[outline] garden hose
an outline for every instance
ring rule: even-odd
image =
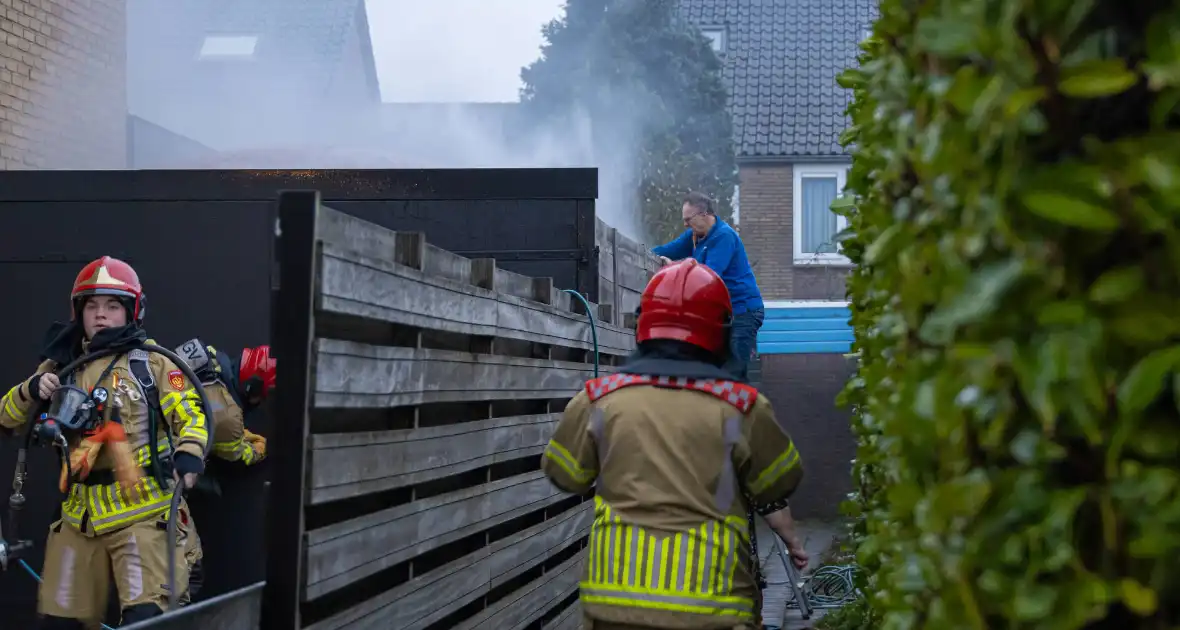
[[[581,293],[571,289],[566,289],[562,291],[578,298],[584,306],[588,315],[591,328],[594,359],[594,377],[598,379],[600,370],[599,353],[599,349],[596,318],[590,303]]]

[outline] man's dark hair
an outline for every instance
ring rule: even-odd
[[[712,199],[703,193],[694,191],[685,196],[684,202],[710,215],[714,215],[715,211],[713,205]]]

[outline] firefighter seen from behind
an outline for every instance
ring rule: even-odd
[[[732,312],[728,291],[717,273],[692,259],[665,267],[655,274],[641,297],[637,335],[638,351],[617,373],[592,380],[568,404],[542,459],[543,470],[559,489],[577,494],[595,489],[595,514],[580,593],[587,630],[627,630],[644,628],[743,629],[758,628],[758,574],[752,549],[752,509],[766,516],[783,509],[802,478],[801,460],[788,434],[776,420],[769,401],[750,386],[734,382],[722,366],[728,358],[728,335]]]
[[[104,257],[90,263],[77,275],[71,295],[71,323],[53,325],[34,376],[10,389],[0,400],[0,426],[10,430],[23,426],[32,410],[63,387],[77,388],[94,399],[97,430],[74,438],[61,486],[66,495],[61,507],[61,518],[50,526],[39,598],[42,628],[57,630],[98,628],[106,610],[112,571],[120,603],[123,625],[161,615],[169,605],[168,553],[176,554],[176,583],[170,586],[186,592],[189,570],[183,552],[195,532],[186,503],[182,499],[178,514],[176,547],[169,550],[167,524],[170,502],[177,482],[191,488],[202,471],[208,425],[197,392],[176,365],[164,357],[141,348],[151,343],[142,326],[145,314],[143,290],[134,268],[119,259]],[[120,350],[87,363],[61,381],[53,372],[83,355],[108,349]]]

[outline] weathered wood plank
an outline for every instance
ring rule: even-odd
[[[339,340],[317,339],[314,403],[317,408],[379,408],[445,402],[464,402],[490,400],[556,399],[572,397],[593,375],[593,366],[589,364],[428,349],[377,346]]]
[[[311,435],[310,503],[316,504],[358,496],[441,478],[503,461],[541,454],[561,414],[554,413],[499,418],[419,429],[319,435]]]
[[[607,278],[613,277],[614,267],[613,236],[615,230],[601,220],[596,218],[595,233],[595,242],[599,252],[599,274]]]
[[[559,615],[543,625],[541,630],[578,630],[582,627],[583,619],[580,602],[576,601],[562,611]]]
[[[587,535],[593,519],[592,503],[584,503],[578,507],[507,537],[477,551],[429,572],[345,611],[311,626],[306,630],[385,630],[392,627],[401,630],[418,630],[427,627],[489,592],[497,579],[509,579],[540,564],[570,543]]]
[[[564,562],[556,568],[493,604],[475,616],[456,625],[453,630],[472,630],[486,628],[494,628],[498,630],[518,630],[526,627],[571,593],[583,577],[584,553],[579,553]]]
[[[529,300],[540,301],[534,295],[532,278],[502,269],[496,268],[495,283],[492,289],[497,292]]]
[[[621,288],[619,285],[618,266],[614,263],[614,252],[617,247],[617,243],[619,236],[617,228],[610,231],[610,246],[612,258],[611,263],[609,293],[605,293],[600,291],[600,295],[609,295],[611,304],[614,312],[611,322],[616,324],[620,323],[622,318],[621,299]]]
[[[560,311],[567,312],[572,312],[572,302],[574,298],[564,290],[555,287],[551,289],[551,298],[549,303]]]
[[[628,313],[624,313],[623,318],[623,323],[624,327],[634,330],[638,327],[638,317],[636,313],[632,311]]]
[[[617,273],[618,283],[621,287],[642,292],[651,276],[659,267],[658,257],[652,254],[648,246],[636,242],[620,234],[616,236],[616,242],[614,248],[614,259]]]
[[[262,595],[264,583],[259,582],[246,587],[186,606],[162,616],[121,627],[124,630],[259,630]]]
[[[564,496],[547,480],[542,472],[536,471],[398,506],[307,532],[307,599],[318,598],[383,569],[390,567],[435,548],[561,500]]]
[[[352,251],[370,258],[393,262],[398,261],[397,248],[397,233],[383,227],[333,209],[321,206],[317,219],[317,235],[325,244],[340,250]]]
[[[497,267],[495,258],[471,259],[471,271],[472,285],[499,293],[546,304],[553,304],[552,295],[552,278],[534,278],[516,273]]]
[[[642,293],[626,289],[619,289],[620,299],[620,311],[624,314],[630,313],[634,314],[640,305]]]
[[[420,271],[401,265],[361,255],[335,245],[325,244],[321,260],[319,308],[324,311],[427,329],[472,335],[508,338],[583,349],[590,349],[592,336],[588,318],[571,311],[569,294],[550,291],[553,306],[501,294],[444,278],[431,277]],[[622,328],[604,324],[598,326],[600,352],[611,354],[629,354],[634,348],[634,336]]]
[[[618,287],[620,292],[632,292],[636,294],[641,294],[654,274],[654,270],[650,271],[641,268],[627,267],[620,267],[619,272],[619,280]]]

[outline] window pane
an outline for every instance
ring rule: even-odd
[[[801,220],[802,242],[802,254],[838,253],[834,238],[837,233],[837,215],[829,208],[837,196],[837,179],[833,177],[803,177],[802,182],[802,201],[801,216],[796,219]]]
[[[711,41],[714,51],[719,53],[723,52],[724,44],[724,32],[719,29],[706,29],[701,32]]]

